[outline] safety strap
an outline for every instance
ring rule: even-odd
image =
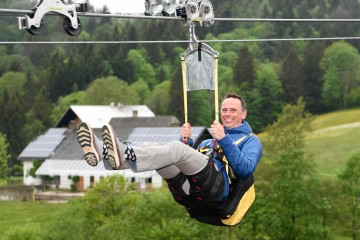
[[[232,182],[232,180],[236,179],[236,175],[230,165],[225,155],[222,150],[220,144],[219,146],[218,153],[219,153],[221,157],[222,154],[222,159],[221,159],[224,164],[225,168],[228,178],[230,185]],[[246,135],[236,141],[235,144],[237,145],[241,143],[248,135]]]
[[[222,150],[220,144],[219,146],[216,150],[215,147],[216,141],[214,141],[214,147],[211,152],[207,155],[214,156],[215,152],[217,152],[221,158],[222,163],[224,164],[225,168],[228,178],[230,185],[231,183],[233,182],[231,181],[236,179],[236,175],[230,165],[225,155]],[[247,136],[253,135],[253,133],[248,134],[250,135],[246,135],[236,141],[235,140],[235,145],[239,145]],[[198,152],[205,154],[211,149],[207,147],[203,147],[197,150],[200,151]]]

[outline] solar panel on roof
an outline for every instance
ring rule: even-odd
[[[22,152],[19,157],[20,159],[25,158],[35,158],[33,159],[40,158],[45,158],[49,157],[52,153],[65,137],[64,134],[66,130],[65,128],[50,128],[45,134],[40,136],[30,143],[27,146]]]
[[[50,128],[46,133],[46,135],[63,135],[66,131],[68,129],[64,128]]]

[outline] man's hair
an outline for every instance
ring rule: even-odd
[[[247,108],[245,100],[239,95],[235,93],[229,93],[225,95],[222,101],[222,103],[225,99],[230,98],[235,98],[240,100],[242,107],[243,112],[245,110],[247,110]]]

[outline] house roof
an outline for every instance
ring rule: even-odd
[[[66,128],[51,128],[44,134],[39,136],[33,141],[29,143],[19,156],[19,159],[25,160],[26,159],[45,159],[51,156],[51,155],[63,140],[65,137]]]
[[[138,173],[133,173],[130,169],[122,170],[114,171],[116,170],[107,170],[104,165],[104,161],[101,161],[98,165],[94,167],[89,165],[83,160],[75,160],[53,159],[47,159],[38,169],[35,174],[38,175],[43,175],[56,176],[60,175],[79,176],[102,176],[121,175],[127,178],[131,177],[138,178],[150,178],[154,175],[157,174],[156,171],[150,171]]]
[[[72,105],[56,125],[56,127],[61,127],[68,126],[71,121],[78,118],[82,121],[88,122],[93,128],[101,128],[105,124],[109,123],[112,118],[133,117],[155,117],[155,115],[147,106],[143,105],[123,105],[119,104],[117,105]]]

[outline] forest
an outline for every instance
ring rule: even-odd
[[[71,104],[110,104],[111,102],[127,104],[146,104],[158,115],[175,115],[181,122],[183,118],[183,105],[181,67],[179,57],[188,47],[186,43],[150,43],[107,44],[85,43],[95,41],[188,40],[188,28],[179,21],[99,18],[81,18],[82,32],[78,37],[68,36],[63,30],[61,17],[45,16],[41,34],[34,36],[17,28],[17,20],[15,16],[0,16],[0,25],[2,32],[0,41],[8,43],[0,44],[0,103],[1,121],[0,132],[6,136],[12,163],[26,144],[46,129],[55,125],[58,120]],[[237,92],[244,96],[249,106],[248,119],[256,133],[261,133],[265,127],[273,122],[285,104],[294,103],[302,96],[309,112],[316,114],[340,109],[360,106],[360,82],[358,66],[360,59],[358,51],[360,44],[357,40],[327,41],[271,41],[249,42],[216,42],[209,44],[214,50],[219,52],[219,92],[220,97],[227,92]],[[359,2],[354,0],[321,0],[316,3],[312,1],[250,0],[235,1],[225,0],[212,0],[216,18],[312,18],[317,19],[332,18],[336,19],[345,18],[355,19],[359,17]],[[285,22],[263,22],[255,23],[220,21],[209,27],[196,27],[197,40],[277,39],[284,38],[339,37],[352,37],[357,35],[359,23],[353,22],[323,22],[307,23]],[[214,118],[212,92],[204,91],[189,92],[189,122],[193,125],[208,126]],[[36,1],[30,2],[25,0],[17,1],[4,0],[1,4],[0,8],[30,9]],[[35,44],[35,42],[67,41],[83,42],[83,44],[59,43]],[[34,44],[10,43],[10,42],[34,42]],[[105,5],[101,12],[105,14],[108,10]],[[88,11],[93,12],[91,5]]]

